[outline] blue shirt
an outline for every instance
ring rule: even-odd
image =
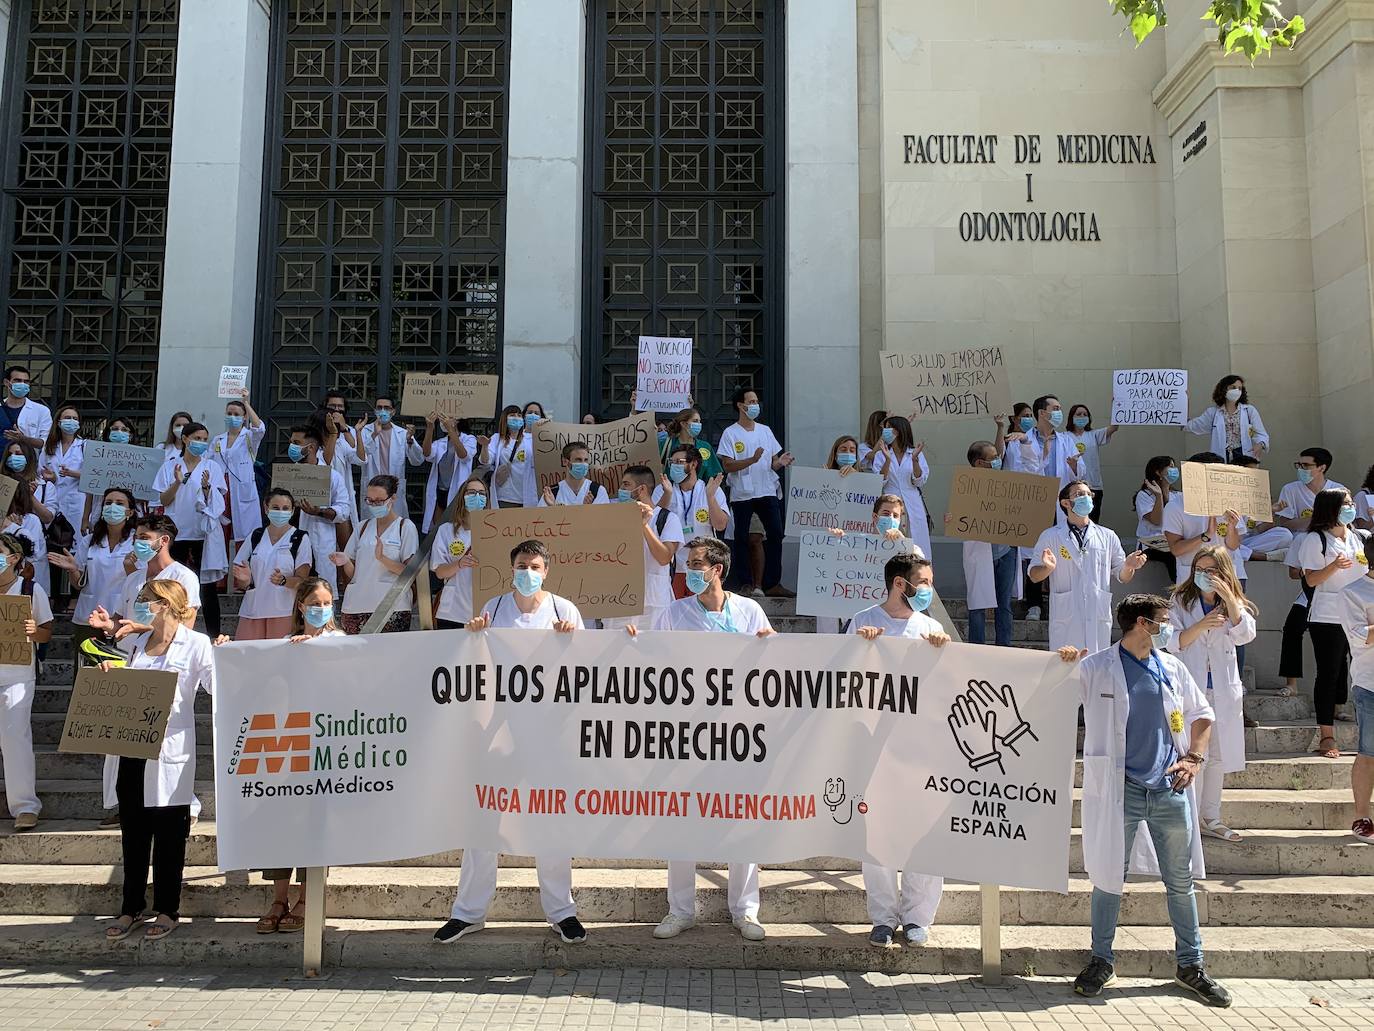
[[[1177,752],[1166,720],[1161,684],[1167,675],[1159,658],[1152,652],[1146,664],[1118,646],[1126,683],[1129,707],[1126,731],[1125,758],[1125,776],[1145,788],[1160,789],[1171,787],[1166,771],[1177,759]]]

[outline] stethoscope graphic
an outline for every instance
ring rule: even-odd
[[[829,778],[826,782],[823,800],[832,812],[832,820],[838,825],[844,826],[852,821],[855,809],[855,802],[853,798],[847,798],[843,778]],[[841,807],[847,800],[848,804],[845,819],[840,819],[838,813]],[[861,799],[857,807],[861,816],[867,812],[867,805]]]

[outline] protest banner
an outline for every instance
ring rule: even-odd
[[[1184,426],[1188,421],[1188,371],[1180,369],[1133,369],[1114,371],[1111,425]]]
[[[331,501],[331,471],[328,465],[286,462],[272,464],[272,487],[288,490],[297,503],[305,502],[321,508],[329,506]]]
[[[837,471],[794,466],[788,470],[785,536],[799,536],[810,530],[833,528],[862,533],[871,531],[873,527],[873,506],[882,491],[882,477],[875,474],[855,472],[843,477]]]
[[[1057,478],[972,467],[956,469],[951,482],[946,529],[948,536],[958,539],[1031,547],[1035,545],[1041,533],[1056,521],[1060,485]]]
[[[797,597],[797,614],[843,618],[850,618],[861,610],[884,601],[887,595],[883,566],[895,555],[912,553],[915,544],[909,539],[889,540],[885,536],[863,533],[848,533],[841,539],[824,530],[807,530],[800,534]]]
[[[0,595],[0,665],[13,666],[31,666],[33,661],[33,647],[25,629],[26,622],[32,618],[32,598],[23,594],[13,595]]]
[[[230,643],[216,650],[215,751],[218,862],[221,870],[380,863],[464,847],[521,855],[577,854],[596,857],[785,862],[821,854],[976,881],[1064,892],[1067,888],[1077,705],[1074,667],[1051,653],[950,643],[939,650],[917,640],[800,634],[766,639],[726,633],[623,633],[490,630],[324,639],[305,647],[279,642]]]
[[[1187,462],[1182,465],[1183,510],[1188,514],[1202,516],[1219,516],[1230,510],[1260,522],[1273,520],[1273,512],[1268,471],[1258,468],[1247,468],[1224,464],[1208,464]]]
[[[177,688],[176,671],[120,668],[105,672],[93,666],[80,669],[73,687],[59,748],[59,752],[114,755],[137,759],[155,760],[159,756]]]
[[[644,412],[679,412],[691,404],[693,343],[691,338],[679,338],[640,336],[638,342],[637,384],[636,397],[638,407]]]
[[[883,351],[879,354],[886,406],[890,414],[932,419],[987,419],[1010,411],[1012,401],[1004,357],[1000,346],[943,352],[908,350]]]
[[[19,484],[18,480],[11,476],[5,475],[0,477],[0,512],[7,513],[15,492]]]
[[[406,373],[403,378],[401,405],[401,416],[427,417],[434,411],[452,418],[477,419],[491,419],[496,413],[499,384],[499,376],[462,373],[444,374]]]
[[[552,561],[543,588],[574,603],[585,619],[641,615],[644,610],[644,565],[643,518],[637,504],[615,504],[607,506],[561,506],[549,508],[489,510],[470,514],[473,553],[480,565],[472,571],[473,613],[481,613],[488,600],[512,590],[511,550],[524,540],[536,540],[548,547]]]
[[[631,465],[646,465],[659,475],[663,472],[657,437],[656,423],[651,412],[640,412],[618,421],[593,425],[547,422],[534,430],[535,464],[538,492],[555,485],[564,473],[561,464],[561,449],[572,441],[583,441],[589,445],[591,470],[590,478],[599,483],[614,497],[619,488],[624,470]]]
[[[241,400],[243,391],[247,388],[250,369],[248,366],[222,366],[220,371],[218,387],[218,399]]]
[[[93,440],[86,443],[79,481],[80,492],[99,497],[109,488],[116,487],[133,490],[139,500],[156,501],[160,494],[151,486],[167,457],[161,449]]]

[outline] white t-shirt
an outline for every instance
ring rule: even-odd
[[[888,615],[879,604],[860,611],[854,617],[847,632],[851,635],[857,634],[858,629],[865,627],[873,627],[881,629],[884,637],[922,638],[929,634],[944,632],[943,627],[939,622],[922,612],[913,612],[908,618],[896,619]]]
[[[182,586],[187,593],[189,607],[199,609],[201,605],[200,582],[197,574],[185,565],[175,561],[150,578],[155,580],[172,579]],[[149,579],[147,564],[136,569],[125,578],[116,609],[111,612],[112,616],[132,618],[133,607],[143,586]]]
[[[355,565],[354,577],[345,592],[341,612],[351,614],[373,613],[378,609],[398,577],[383,567],[376,557],[377,521],[369,518],[355,528],[343,552]],[[418,532],[413,522],[404,518],[395,518],[382,533],[383,554],[393,562],[406,562],[415,554],[419,545]],[[403,591],[395,602],[390,614],[409,610],[411,601],[409,593]]]
[[[723,609],[717,614],[704,608],[699,599],[693,596],[675,601],[659,613],[652,629],[672,631],[713,631],[757,635],[760,631],[772,629],[770,621],[760,605],[754,600],[727,592]]]
[[[722,435],[717,451],[719,456],[736,462],[751,458],[759,448],[763,449],[763,456],[745,470],[727,474],[727,481],[731,489],[731,499],[736,502],[766,497],[780,497],[780,479],[772,467],[772,461],[782,450],[770,427],[756,422],[752,430],[746,430],[737,422],[727,427]]]
[[[554,494],[554,504],[560,506],[574,506],[584,504],[587,493],[590,489],[595,492],[592,504],[606,504],[610,501],[607,490],[589,478],[585,478],[580,490],[574,492],[569,488],[566,479],[559,479]],[[541,493],[536,507],[548,507]]]
[[[468,623],[472,617],[472,567],[458,569],[455,574],[445,581],[435,618],[460,623]],[[452,522],[444,522],[438,528],[431,551],[430,564],[432,568],[454,562],[466,556],[471,548],[471,530],[465,527],[455,527]]]
[[[715,499],[718,506],[728,516],[726,528],[718,533],[711,524],[706,483],[699,478],[690,491],[679,486],[673,488],[673,496],[669,503],[670,510],[677,515],[682,526],[684,535],[687,541],[700,537],[732,539],[733,516],[724,490],[718,487],[715,492]],[[665,490],[661,484],[654,489],[652,502],[655,506],[659,504]]]
[[[273,543],[270,528],[264,528],[257,548],[253,550],[251,536],[243,542],[234,558],[235,565],[247,563],[250,567],[253,587],[245,593],[241,608],[241,616],[248,618],[263,619],[290,616],[294,605],[295,589],[272,583],[271,574],[278,569],[287,577],[295,576],[295,568],[301,565],[312,565],[313,551],[308,533],[302,531],[294,559],[291,553],[291,539],[299,531],[287,524],[279,540]]]
[[[36,674],[34,665],[31,661],[28,665],[0,665],[0,687],[25,682],[33,682]],[[32,604],[33,621],[39,626],[52,621],[53,615],[47,593],[40,584],[35,583],[33,587]],[[3,593],[12,596],[22,594],[22,580],[17,576]]]
[[[1374,515],[1371,514],[1371,496],[1368,491],[1362,490],[1353,497],[1357,512],[1357,518],[1369,522],[1374,522]]]
[[[206,535],[205,523],[206,517],[202,510],[207,503],[201,485],[204,473],[208,469],[210,491],[223,495],[226,485],[222,466],[207,456],[202,457],[191,474],[190,480],[180,486],[170,506],[165,506],[164,511],[175,523],[178,531],[176,540],[204,540]],[[164,464],[153,482],[153,489],[159,493],[170,487],[176,478],[178,468],[185,477],[186,470],[182,458]]]
[[[1341,592],[1348,586],[1366,575],[1370,571],[1364,553],[1364,536],[1351,529],[1347,529],[1345,540],[1341,540],[1331,534],[1309,533],[1303,537],[1298,554],[1300,566],[1305,571],[1322,570],[1343,554],[1352,560],[1351,568],[1336,571],[1314,589],[1310,607],[1309,622],[1327,624],[1340,623],[1342,616]],[[1325,554],[1321,551],[1325,539]]]
[[[648,542],[644,541],[645,581],[644,604],[647,610],[666,607],[674,601],[672,586],[671,564],[660,564],[650,552]],[[658,532],[658,522],[663,509],[655,508],[649,520],[662,543],[667,544],[677,543],[679,547],[675,559],[681,553],[684,536],[683,528],[679,517],[671,511],[666,512],[662,532]]]
[[[521,505],[525,503],[529,480],[535,476],[533,442],[529,432],[522,431],[519,441],[503,441],[498,434],[491,437],[488,444],[485,463],[492,469],[492,482],[498,502]],[[503,484],[497,484],[497,474],[503,465],[510,468],[510,475]]]
[[[1314,505],[1316,493],[1310,486],[1294,481],[1281,488],[1279,499],[1280,507],[1276,513],[1277,517],[1310,519]],[[1328,479],[1322,489],[1346,490],[1345,487],[1336,481]]]
[[[1085,431],[1080,435],[1073,431],[1067,433],[1070,443],[1067,454],[1079,456],[1077,478],[1085,479],[1094,490],[1103,490],[1103,485],[1098,448],[1107,444],[1110,440],[1107,429],[1094,429]]]
[[[1340,596],[1342,619],[1351,648],[1350,674],[1352,683],[1357,687],[1369,691],[1374,691],[1374,639],[1366,638],[1365,631],[1370,625],[1374,625],[1374,581],[1366,576],[1347,586]]]
[[[117,611],[120,594],[128,574],[124,570],[124,561],[132,549],[132,533],[111,548],[108,534],[98,546],[92,546],[90,537],[78,538],[76,560],[86,577],[86,586],[81,590],[73,615],[73,623],[83,625],[97,606],[103,606],[110,613]]]
[[[517,628],[524,629],[551,629],[555,622],[565,621],[573,623],[576,629],[584,629],[583,619],[577,607],[567,599],[547,593],[536,609],[527,614],[520,611],[513,593],[508,593],[489,600],[483,611],[490,619],[489,627],[493,629]]]
[[[1171,498],[1165,509],[1163,525],[1162,529],[1166,532],[1176,534],[1185,539],[1197,537],[1208,532],[1209,517],[1192,515],[1185,512],[1182,494],[1175,493]],[[1176,583],[1181,584],[1190,579],[1194,552],[1187,555],[1176,556],[1177,574]],[[1218,535],[1214,535],[1214,543],[1225,543]]]
[[[1140,489],[1135,496],[1135,511],[1138,519],[1136,532],[1137,540],[1157,538],[1162,537],[1164,533],[1163,517],[1158,525],[1150,522],[1146,519],[1146,515],[1152,513],[1158,499],[1157,495],[1146,489]]]

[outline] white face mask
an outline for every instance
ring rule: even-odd
[[[1241,389],[1237,387],[1233,387],[1227,390],[1226,395],[1227,400],[1233,403],[1239,402],[1243,393]]]

